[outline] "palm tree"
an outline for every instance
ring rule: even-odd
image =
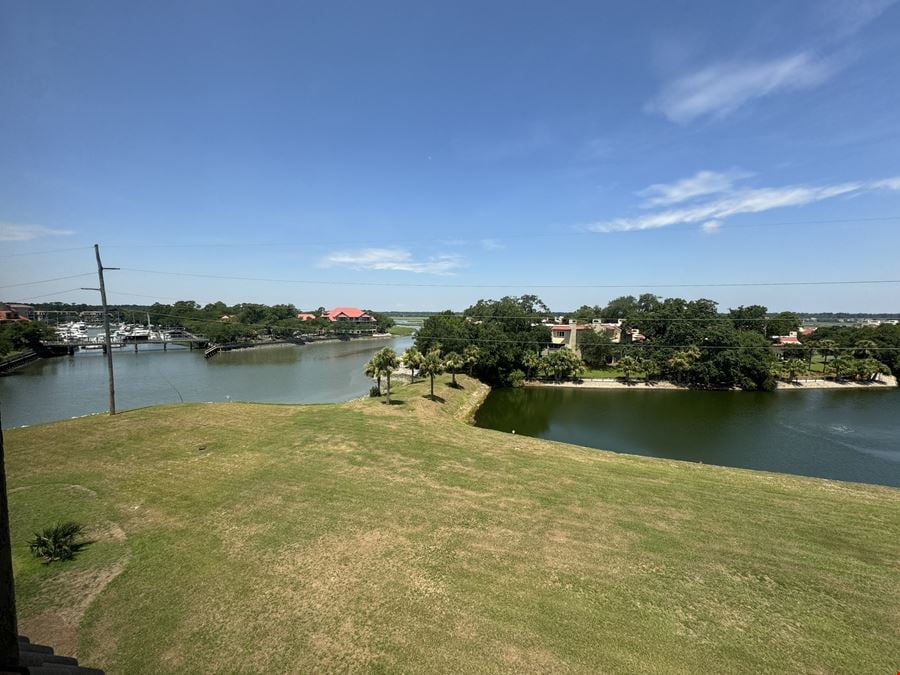
[[[805,365],[804,361],[798,358],[791,358],[782,363],[782,370],[787,374],[789,382],[795,380],[798,373],[804,369]]]
[[[648,382],[652,379],[653,375],[657,372],[658,368],[657,362],[652,358],[644,358],[639,360],[639,366],[644,372]]]
[[[871,357],[869,357],[860,362],[859,367],[865,379],[872,381],[877,381],[879,375],[888,372],[888,368],[881,362]]]
[[[452,378],[452,386],[455,388],[459,387],[456,381],[456,372],[464,366],[464,360],[462,356],[455,352],[450,352],[445,358],[444,365],[447,370],[451,372]]]
[[[433,401],[434,397],[434,377],[444,372],[444,362],[441,357],[440,350],[436,349],[431,349],[424,357],[420,366],[420,373],[430,377],[430,381],[431,391],[430,396]]]
[[[366,376],[370,378],[377,379],[377,385],[378,395],[381,396],[381,369],[377,366],[375,356],[365,364],[364,371]]]
[[[824,339],[816,342],[816,348],[823,357],[823,375],[827,373],[828,361],[828,357],[836,354],[837,345],[836,341],[829,339]]]
[[[855,345],[854,357],[862,359],[874,357],[875,352],[878,348],[878,344],[871,340],[867,339],[857,341]]]
[[[540,365],[541,360],[539,355],[535,352],[529,351],[523,356],[523,364],[526,369],[529,380],[530,380]]]
[[[411,382],[415,381],[416,370],[421,363],[423,356],[419,350],[414,346],[412,346],[403,353],[401,360],[405,366],[409,368],[411,372]]]
[[[845,355],[837,358],[831,363],[834,370],[836,379],[841,379],[846,375],[854,371],[856,364],[856,359],[850,356]]]
[[[679,351],[672,355],[667,361],[668,368],[675,374],[675,378],[677,382],[682,382],[685,374],[690,370],[692,364],[690,359],[685,352]]]
[[[638,362],[634,357],[626,355],[619,359],[616,365],[623,372],[626,382],[630,382],[632,373],[639,368]]]
[[[469,345],[464,349],[463,356],[469,375],[472,375],[474,366],[481,357],[482,351],[477,345]]]
[[[391,380],[391,375],[395,371],[399,364],[399,360],[396,353],[393,349],[386,347],[378,352],[374,357],[374,361],[381,374],[385,375],[387,384],[386,393],[386,403],[390,404]]]

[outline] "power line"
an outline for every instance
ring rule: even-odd
[[[62,248],[42,251],[32,251],[22,252],[4,253],[4,257],[15,257],[39,255],[45,255],[66,252],[90,250],[91,246],[79,246],[77,247]]]
[[[761,318],[750,317],[746,318],[734,317],[727,314],[720,314],[715,317],[644,317],[640,319],[630,321],[622,316],[623,321],[632,325],[666,322],[696,322],[701,323],[726,321],[735,323],[752,322],[766,323],[785,320],[775,315]],[[425,319],[433,317],[450,316],[456,318],[503,320],[528,320],[532,321],[552,319],[556,316],[570,316],[575,312],[561,312],[551,311],[546,314],[520,315],[468,314],[461,312],[454,312],[448,315],[444,312],[432,312],[426,315],[422,315]],[[159,300],[158,299],[170,300],[181,302],[191,300],[182,297],[150,295],[121,291],[112,291],[111,294]],[[620,316],[613,320],[602,322],[609,324],[619,321]],[[569,324],[555,324],[567,327]],[[577,325],[591,325],[583,323]]]
[[[85,273],[83,274],[79,274],[47,279],[0,286],[0,289],[13,288],[32,285],[36,285],[58,281],[85,277],[88,276],[93,276],[93,273]]]
[[[37,299],[59,295],[63,295],[68,293],[83,290],[79,287],[69,289],[57,291],[52,293],[43,294],[43,295],[30,296],[26,298],[22,298],[21,300],[26,301],[32,301]]]
[[[490,344],[549,345],[553,343],[549,340],[529,339],[519,339],[472,338],[467,336],[458,336],[445,335],[441,336],[427,336],[428,339],[437,342],[444,340],[449,342],[458,341],[470,343],[472,342]],[[764,346],[720,345],[662,345],[655,343],[610,343],[608,347],[628,349],[634,348],[687,349],[695,347],[699,349],[758,349]],[[185,323],[208,323],[222,325],[222,321],[217,319],[197,318],[186,317],[182,315],[152,312],[153,317],[175,318]],[[239,323],[231,325],[241,326],[252,329],[272,327],[272,324],[260,323]],[[900,350],[900,347],[878,347],[866,348],[870,350],[889,351]],[[859,351],[864,348],[852,347],[834,347],[835,351],[840,350]],[[120,312],[130,311],[120,307],[116,309]],[[814,344],[799,346],[816,348]]]
[[[357,246],[386,245],[384,240],[365,240],[355,239],[351,241],[345,240],[261,242],[257,241],[241,242],[165,243],[104,244],[104,248],[181,248],[189,249],[204,248],[255,248]],[[900,220],[900,215],[889,215],[858,218],[815,219],[768,222],[728,223],[727,228],[781,227],[786,226],[874,223]],[[618,232],[600,232],[574,227],[569,231],[548,233],[532,233],[514,237],[495,236],[483,233],[463,238],[466,243],[476,243],[487,240],[495,242],[515,242],[534,239],[557,239],[565,237],[596,237],[603,234],[618,234]],[[664,230],[696,230],[699,224],[686,223],[664,227],[641,230],[639,232],[656,232]],[[408,245],[412,243],[440,243],[439,239],[432,237],[420,239],[404,239],[388,245]]]
[[[733,317],[726,314],[722,314],[715,317],[646,317],[631,321],[624,319],[625,323],[631,324],[635,327],[655,323],[709,323],[725,321],[734,323],[755,322],[765,323],[784,320],[775,316],[759,318],[750,317],[746,318]],[[544,320],[552,317],[543,314],[533,315],[496,315],[492,314],[480,315],[455,312],[449,316],[458,318],[502,320]],[[109,292],[113,295],[136,297],[157,300],[161,299],[179,302],[190,300],[180,297],[151,295],[141,294],[117,290]],[[45,297],[64,294],[83,289],[74,288],[36,296],[31,296],[22,300],[33,300]],[[556,312],[550,311],[549,315],[562,316],[568,316],[574,312]],[[425,316],[426,320],[432,316],[448,316],[441,312],[435,312]],[[165,315],[154,312],[157,316],[168,316],[176,318],[185,318],[180,315]],[[188,319],[194,321],[219,321],[214,319],[201,319]],[[555,324],[567,327],[567,324]]]
[[[444,288],[553,288],[562,289],[585,288],[608,289],[624,289],[640,287],[653,288],[692,288],[804,286],[900,284],[900,279],[843,280],[790,281],[772,282],[724,282],[702,283],[640,283],[618,284],[538,284],[527,282],[515,284],[443,284],[355,281],[314,280],[253,277],[247,277],[153,270],[122,267],[121,271],[160,275],[223,280],[336,286],[413,287]]]

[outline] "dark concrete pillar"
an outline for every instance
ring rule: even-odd
[[[11,541],[9,527],[9,517],[5,469],[5,460],[2,427],[2,420],[0,420],[0,670],[6,665],[12,665],[18,662],[19,653],[15,598],[11,551]]]

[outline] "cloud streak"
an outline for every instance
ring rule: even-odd
[[[698,197],[726,192],[731,189],[735,181],[753,175],[737,170],[722,173],[709,171],[700,171],[695,175],[670,184],[653,184],[637,193],[647,199],[645,205],[649,207],[658,206],[666,206],[683,202]]]
[[[74,231],[68,230],[50,228],[40,225],[0,223],[0,241],[11,241],[15,242],[28,241],[45,237],[74,235]]]
[[[399,271],[423,274],[446,275],[453,275],[455,270],[463,266],[463,261],[461,257],[453,255],[442,255],[429,258],[425,260],[415,260],[409,250],[398,248],[366,248],[362,249],[335,251],[324,257],[320,263],[321,267],[346,267],[361,271]]]
[[[692,177],[670,184],[656,184],[637,194],[651,198],[644,206],[671,206],[634,217],[624,217],[588,224],[585,229],[602,233],[650,230],[685,224],[700,224],[702,231],[709,234],[719,231],[725,219],[738,215],[761,213],[778,208],[797,207],[841,196],[852,196],[877,190],[900,190],[900,177],[866,182],[848,182],[821,186],[792,185],[781,187],[746,188],[733,186],[734,178],[708,171],[702,171]]]
[[[673,122],[684,124],[703,117],[724,118],[752,100],[782,92],[810,89],[821,85],[838,72],[839,68],[837,61],[818,57],[810,51],[802,51],[777,58],[763,61],[731,62],[718,63],[680,77],[665,85],[657,97],[646,106],[647,111],[661,113]]]

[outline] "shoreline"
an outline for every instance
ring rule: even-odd
[[[650,383],[643,381],[634,381],[630,383],[611,379],[586,379],[579,382],[552,382],[526,381],[524,387],[548,388],[618,389],[656,391],[744,391],[738,388],[720,389],[700,389],[677,384],[670,381],[661,380]],[[839,390],[850,389],[883,390],[898,387],[898,382],[896,376],[882,376],[881,381],[873,382],[843,381],[839,382],[825,379],[796,381],[791,383],[779,381],[776,385],[775,391],[787,391],[821,389]]]

